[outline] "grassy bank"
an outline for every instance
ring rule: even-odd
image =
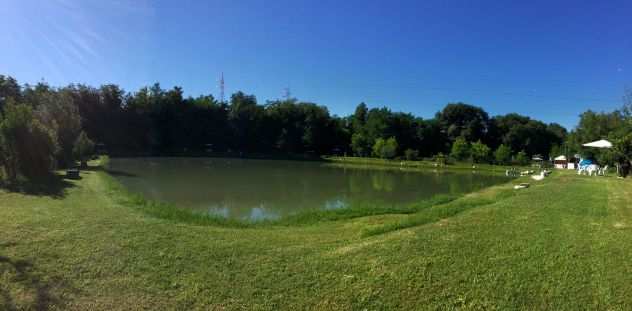
[[[322,158],[325,160],[334,163],[349,165],[381,166],[414,169],[435,169],[458,170],[470,170],[474,169],[483,171],[498,172],[504,173],[507,169],[514,167],[519,168],[518,166],[509,166],[485,164],[465,162],[459,162],[442,165],[438,165],[435,161],[421,160],[417,160],[413,161],[409,160],[393,160],[376,158],[354,157],[344,157],[328,156]]]
[[[611,178],[592,178],[559,172],[525,190],[513,191],[508,184],[493,187],[447,202],[438,202],[407,214],[391,214],[324,221],[298,226],[275,225],[241,228],[173,221],[147,213],[111,184],[103,171],[85,171],[81,180],[71,181],[57,195],[0,192],[0,310],[25,309],[123,310],[134,309],[288,310],[495,309],[539,309],[562,310],[599,309],[626,310],[632,308],[630,273],[632,246],[632,182]]]

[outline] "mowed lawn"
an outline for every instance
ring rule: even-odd
[[[532,188],[516,191],[508,184],[493,187],[411,215],[382,215],[312,224],[247,228],[193,225],[156,218],[122,203],[120,192],[112,188],[110,178],[102,172],[82,172],[83,179],[73,182],[59,195],[29,195],[0,192],[0,310],[30,309],[125,310],[145,309],[262,310],[322,310],[463,309],[582,310],[587,309],[632,310],[632,181],[613,178],[577,176],[569,172],[556,172],[543,182],[532,182]]]

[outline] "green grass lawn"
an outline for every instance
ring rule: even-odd
[[[130,205],[125,193],[113,185],[110,177],[99,171],[85,171],[81,180],[71,181],[63,193],[34,195],[0,192],[0,310],[29,309],[126,310],[132,309],[291,310],[492,309],[555,310],[632,310],[632,181],[613,178],[577,176],[569,172],[555,172],[552,177],[519,191],[512,190],[510,184],[496,186],[457,199],[418,209],[414,213],[377,215],[329,221],[244,227],[205,225],[159,217]]]

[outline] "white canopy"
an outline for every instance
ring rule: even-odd
[[[556,161],[565,161],[567,160],[566,156],[562,155],[558,156],[553,159]]]
[[[603,140],[600,140],[584,144],[582,145],[586,147],[603,148],[610,148],[613,146],[612,143],[606,140],[602,139]]]

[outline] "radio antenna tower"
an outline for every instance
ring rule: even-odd
[[[225,92],[224,94],[225,89],[224,76],[222,71],[219,83],[220,93],[220,103],[224,103],[225,99]]]

